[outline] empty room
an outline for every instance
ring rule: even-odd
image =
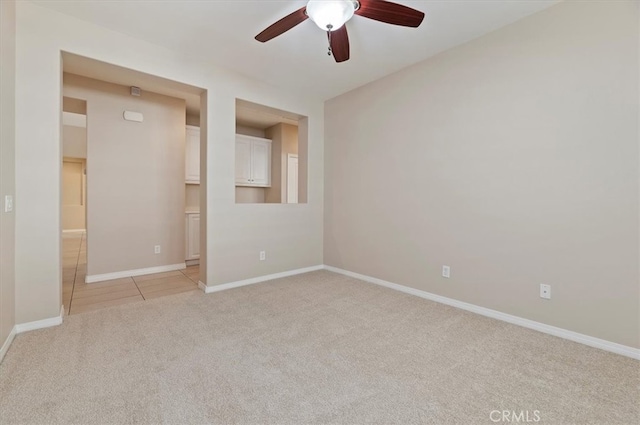
[[[0,424],[603,424],[640,424],[640,1],[464,0],[457,1],[311,0],[273,1],[89,0],[0,0]]]

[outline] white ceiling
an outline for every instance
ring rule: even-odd
[[[275,21],[305,5],[307,1],[251,0],[82,0],[35,0],[36,4],[172,49],[199,56],[208,55],[219,65],[286,89],[305,92],[322,99],[328,99],[418,62],[445,50],[480,36],[555,4],[558,0],[456,0],[396,1],[424,12],[426,16],[421,28],[413,29],[385,24],[357,16],[347,23],[351,45],[351,57],[349,61],[338,64],[327,54],[327,36],[309,20],[265,44],[254,41],[254,36]]]

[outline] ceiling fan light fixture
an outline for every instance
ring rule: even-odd
[[[342,27],[347,21],[353,17],[355,11],[358,7],[358,3],[351,0],[310,0],[306,7],[306,12],[310,19],[320,28],[325,31],[334,31]]]

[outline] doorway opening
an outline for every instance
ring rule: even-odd
[[[62,271],[62,294],[63,304],[68,313],[76,279],[83,280],[86,273],[87,254],[86,249],[86,211],[87,191],[86,170],[87,148],[87,106],[85,100],[68,97],[63,97],[62,136],[62,234]]]
[[[63,241],[63,304],[68,315],[110,306],[139,301],[198,289],[199,282],[206,282],[206,266],[199,261],[206,253],[206,220],[200,220],[200,214],[206,211],[206,91],[196,87],[87,58],[63,52],[63,108],[61,181],[63,186],[61,205]],[[80,132],[68,122],[80,122],[79,114],[84,117],[82,154],[78,142]]]

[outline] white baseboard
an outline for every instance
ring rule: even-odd
[[[324,269],[371,283],[379,285],[440,303],[513,324],[593,347],[618,354],[628,357],[640,360],[640,349],[635,348],[590,336],[561,328],[556,327],[483,307],[430,293],[425,291],[397,284],[372,277],[325,265]]]
[[[0,349],[0,363],[1,363],[10,346],[14,339],[17,333],[16,328],[16,326],[14,326]]]
[[[306,273],[323,269],[323,265],[297,269],[253,278],[228,283],[219,285],[207,286],[201,282],[198,283],[199,287],[207,294],[257,283],[290,276]]]
[[[139,269],[102,274],[92,275],[87,275],[85,279],[85,283],[94,283],[109,280],[142,275],[165,272],[185,269],[187,264],[183,263]]]
[[[198,259],[192,259],[190,260],[186,260],[185,262],[186,266],[200,265],[200,260]]]
[[[86,229],[68,229],[61,232],[66,233],[82,233],[86,232]]]
[[[18,334],[29,331],[50,327],[61,325],[63,321],[64,312],[64,308],[65,307],[61,306],[60,315],[55,317],[50,318],[36,321],[19,324],[15,325],[16,333]]]

